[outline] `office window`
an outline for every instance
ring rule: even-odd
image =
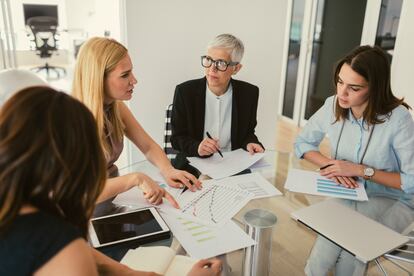
[[[398,30],[399,21],[402,7],[402,0],[382,0],[380,13],[378,25],[376,35],[375,44],[385,50],[391,62],[393,54],[396,38]]]

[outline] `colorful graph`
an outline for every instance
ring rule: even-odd
[[[205,242],[212,239],[216,238],[216,237],[212,229],[206,226],[190,220],[180,217],[177,218],[182,225],[189,233],[194,240],[199,243]]]
[[[268,193],[260,186],[255,182],[251,181],[247,182],[240,182],[238,183],[238,187],[243,190],[246,190],[254,194],[256,198],[257,197],[262,197],[268,195]]]
[[[209,223],[223,223],[231,219],[254,195],[250,192],[230,187],[217,185],[212,185],[206,188],[194,198],[190,201],[182,205],[182,213],[191,215]]]
[[[357,191],[354,189],[347,188],[340,185],[331,180],[318,178],[317,181],[317,191],[321,193],[324,193],[328,195],[333,195],[353,197],[357,198]]]

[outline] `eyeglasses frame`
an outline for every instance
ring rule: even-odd
[[[228,62],[226,61],[221,59],[215,60],[210,57],[206,55],[202,55],[204,56],[201,56],[201,63],[202,67],[206,68],[210,68],[214,63],[215,68],[219,71],[224,72],[228,69],[229,66],[234,66],[239,64],[239,62],[232,62],[234,61]],[[226,64],[226,68],[224,70],[220,70],[217,66],[217,62],[220,62],[218,61],[224,62]],[[204,66],[203,63],[203,59],[204,59],[207,58],[211,60],[211,65],[209,66]]]

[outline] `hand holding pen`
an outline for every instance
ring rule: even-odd
[[[351,168],[358,165],[353,163],[345,160],[332,160],[331,163],[321,167],[316,171],[320,171],[320,175],[324,176],[342,186],[353,189],[359,186],[357,179],[356,175],[352,173],[353,169]]]
[[[222,158],[223,156],[219,148],[218,139],[213,139],[209,133],[207,132],[206,131],[207,138],[206,138],[199,144],[198,149],[198,154],[201,156],[206,156],[214,154],[216,152],[218,152]]]
[[[316,171],[320,171],[325,169],[333,165],[334,164],[328,164],[324,166],[323,166],[316,170]]]
[[[219,153],[222,158],[223,158],[223,155],[219,149],[219,147],[218,147],[217,148],[217,152]],[[211,136],[208,131],[206,133],[207,137],[214,140]],[[218,146],[218,141],[219,140],[215,140],[217,141],[217,146]]]

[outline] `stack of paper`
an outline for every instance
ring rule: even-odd
[[[254,241],[239,227],[231,221],[231,217],[242,209],[249,200],[253,198],[260,198],[281,195],[278,190],[258,173],[253,173],[224,178],[219,180],[209,180],[203,182],[203,189],[195,192],[188,190],[181,194],[181,190],[168,187],[164,187],[174,194],[181,207],[181,210],[173,209],[164,199],[164,203],[155,207],[159,208],[161,215],[169,226],[174,235],[189,255],[195,258],[207,258],[223,254],[242,248],[253,245]],[[141,191],[135,187],[129,191],[118,195],[112,203],[134,207],[152,206],[145,199]]]
[[[223,152],[223,158],[219,154],[215,154],[208,158],[189,157],[190,164],[198,169],[203,174],[207,175],[214,179],[218,179],[234,175],[248,168],[258,161],[264,157],[265,153],[256,153],[252,155],[242,149],[239,149],[234,151],[228,152]]]

